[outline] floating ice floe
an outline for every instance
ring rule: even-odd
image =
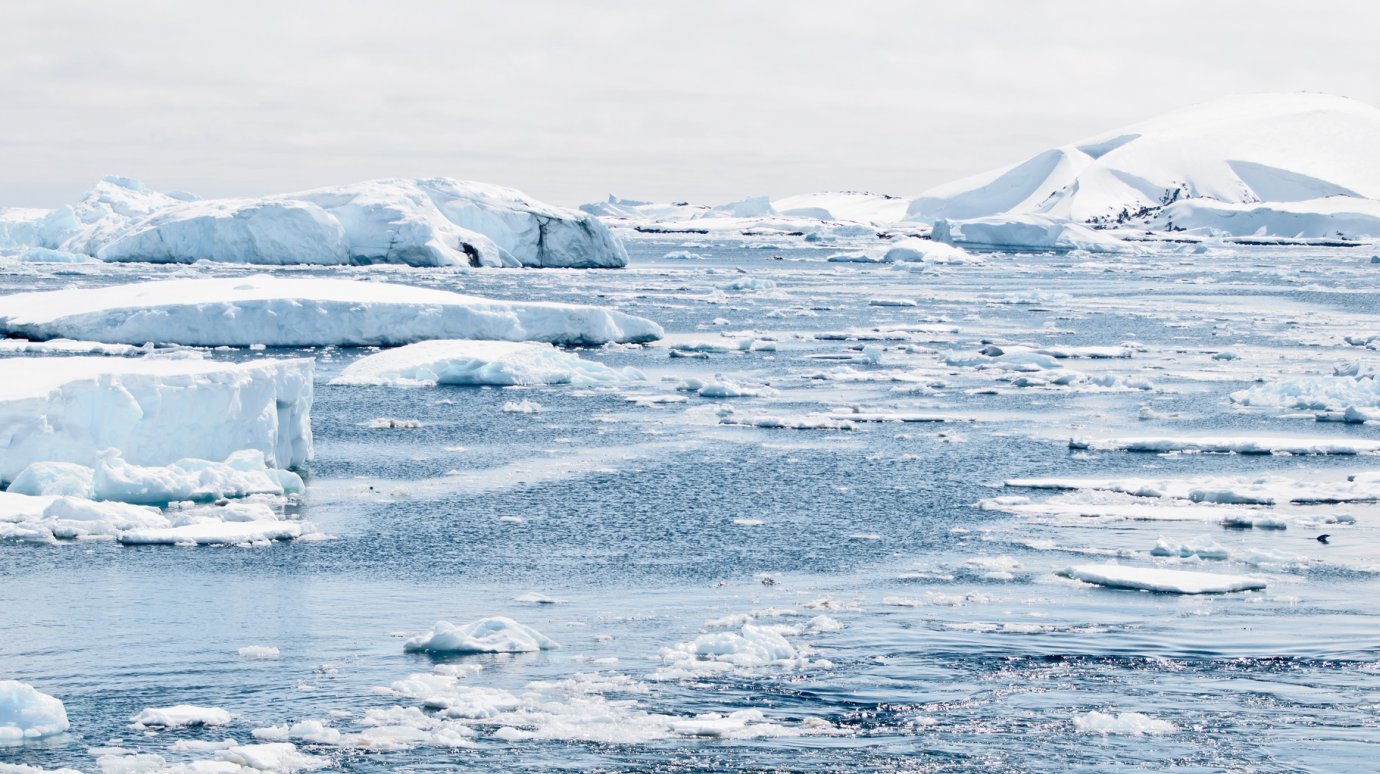
[[[300,359],[231,363],[197,359],[60,357],[48,358],[0,359],[0,436],[12,439],[0,449],[0,481],[12,481],[23,469],[36,462],[70,462],[94,468],[108,448],[118,449],[125,460],[136,465],[167,465],[183,459],[222,460],[242,450],[258,450],[267,465],[277,468],[300,467],[312,454],[310,412],[313,396],[313,362]]]
[[[1180,594],[1213,594],[1266,589],[1266,581],[1258,578],[1148,567],[1136,567],[1111,564],[1097,565],[1079,565],[1062,569],[1058,574],[1068,578],[1110,588]]]
[[[241,647],[237,650],[237,655],[241,658],[249,660],[277,660],[280,656],[280,650],[275,646],[268,646],[253,645]]]
[[[458,625],[445,621],[438,621],[431,632],[407,640],[403,647],[406,652],[426,652],[459,654],[535,652],[559,647],[554,641],[531,628],[505,617],[495,616],[480,619],[465,625]]]
[[[1096,439],[1074,439],[1069,442],[1070,449],[1164,453],[1173,452],[1256,454],[1337,455],[1380,454],[1380,441],[1348,438],[1337,439],[1327,438],[1253,436],[1219,438],[1155,437]]]
[[[273,346],[277,347],[399,345],[432,339],[532,340],[573,346],[652,341],[664,335],[660,326],[649,320],[601,307],[551,302],[498,301],[439,290],[387,283],[334,279],[279,278],[264,274],[247,277],[171,280],[94,288],[31,292],[0,296],[0,331],[33,339],[80,338],[103,342],[138,344],[149,342],[205,346]]]
[[[1178,729],[1172,723],[1137,712],[1124,712],[1113,714],[1096,711],[1086,713],[1075,716],[1073,720],[1075,730],[1081,733],[1093,733],[1107,735],[1162,735],[1174,733]]]
[[[744,398],[767,397],[774,395],[776,391],[766,386],[747,386],[731,380],[721,375],[717,375],[708,381],[692,377],[678,383],[677,390],[696,394],[701,397],[721,399],[728,398]]]
[[[443,385],[494,385],[498,386],[568,384],[585,385],[607,384],[642,376],[631,369],[619,371],[559,349],[547,343],[456,339],[426,341],[391,349],[361,358],[348,366],[330,383],[340,385],[383,385],[402,386]]]
[[[182,263],[205,261],[251,264],[298,264],[343,265],[391,263],[437,266],[622,267],[627,262],[626,251],[600,222],[586,214],[539,203],[510,188],[447,178],[378,180],[267,197],[199,200],[192,196],[160,194],[129,178],[106,177],[78,203],[42,214],[26,229],[7,228],[7,244],[28,244],[115,261]]]
[[[73,463],[49,462],[34,462],[17,474],[6,491],[15,494],[72,496],[98,500],[138,504],[161,505],[179,501],[209,501],[224,498],[237,498],[258,494],[282,496],[298,493],[304,489],[302,479],[294,472],[267,467],[262,451],[245,450],[232,454],[223,462],[195,459],[182,459],[165,466],[139,466],[126,462],[118,450],[108,449],[93,469]]]
[[[837,419],[820,415],[801,415],[797,416],[771,415],[745,416],[732,415],[719,418],[719,423],[723,425],[769,429],[810,430],[834,430],[851,431],[857,429],[853,421]]]
[[[1380,501],[1380,473],[1368,471],[1339,478],[1319,475],[1303,478],[1284,476],[1209,476],[1172,479],[1128,478],[1043,478],[1011,479],[1004,482],[1004,486],[1052,490],[1088,490],[1124,493],[1135,497],[1185,500],[1195,503],[1260,505],[1272,505],[1278,503],[1327,503]]]
[[[166,707],[146,708],[130,719],[136,728],[154,727],[169,728],[178,728],[192,726],[219,726],[229,724],[232,718],[229,712],[220,708],[184,704]]]
[[[27,684],[13,680],[0,680],[0,746],[35,740],[63,733],[69,729],[69,721],[62,701],[38,690]]]

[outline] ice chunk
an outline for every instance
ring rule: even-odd
[[[280,652],[278,648],[274,646],[266,646],[252,645],[242,647],[237,650],[237,654],[242,658],[252,660],[277,660],[280,656]]]
[[[404,646],[406,652],[430,652],[463,654],[472,653],[503,653],[534,652],[558,647],[557,643],[531,628],[505,617],[495,616],[480,619],[471,623],[459,626],[446,621],[439,621],[430,633],[409,639]]]
[[[228,724],[231,720],[231,714],[224,709],[184,704],[174,706],[149,708],[142,710],[130,720],[137,727],[153,727],[176,728],[191,726],[219,726]]]
[[[237,363],[190,359],[117,359],[90,357],[0,359],[0,437],[11,439],[0,448],[0,481],[11,481],[33,462],[69,462],[95,468],[106,449],[118,449],[131,464],[163,466],[185,458],[224,459],[241,450],[257,450],[268,465],[281,468],[301,466],[312,456],[312,440],[309,415],[313,396],[313,362],[307,359],[282,359]]]
[[[247,347],[258,344],[279,347],[397,345],[432,339],[486,339],[580,345],[654,341],[664,334],[655,322],[601,307],[563,303],[499,301],[421,287],[353,280],[286,278],[257,275],[249,277],[172,280],[84,289],[32,292],[0,296],[0,332],[36,339],[71,337],[118,343],[158,342],[190,345]]]
[[[68,731],[69,724],[64,705],[61,700],[39,691],[27,684],[13,680],[0,680],[0,745],[17,743],[51,736]]]
[[[571,384],[584,385],[614,383],[628,376],[600,363],[586,360],[573,353],[564,352],[547,343],[527,342],[466,340],[425,341],[385,351],[359,359],[345,368],[332,384],[358,385],[520,385]]]
[[[1256,590],[1263,590],[1267,585],[1264,580],[1251,577],[1145,567],[1135,567],[1110,564],[1072,566],[1058,572],[1062,576],[1092,584],[1111,588],[1182,594],[1209,594]]]

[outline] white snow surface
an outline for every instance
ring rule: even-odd
[[[0,359],[0,481],[11,481],[32,463],[69,462],[95,469],[108,449],[116,449],[132,465],[163,466],[182,460],[224,460],[245,449],[259,452],[268,466],[283,468],[302,466],[312,455],[310,412],[313,396],[313,360],[285,359],[232,363],[198,359],[54,357]]]
[[[38,690],[27,684],[13,680],[0,680],[0,745],[13,744],[43,738],[68,731],[69,723],[62,701]]]
[[[534,652],[557,648],[558,644],[534,629],[502,616],[483,618],[465,625],[458,625],[445,621],[437,622],[431,632],[407,640],[403,648],[408,652],[428,652],[457,654]]]
[[[255,264],[311,264],[334,265],[394,263],[427,266],[622,267],[628,258],[620,242],[593,216],[540,203],[510,188],[447,178],[386,179],[265,197],[200,200],[154,192],[136,180],[107,176],[77,203],[54,210],[36,220],[32,211],[0,213],[0,246],[32,245],[114,261],[189,263],[200,260]]]
[[[159,342],[201,346],[276,346],[280,347],[398,345],[429,339],[454,338],[543,341],[561,344],[587,345],[652,341],[664,335],[660,326],[648,320],[601,307],[550,302],[499,301],[438,290],[396,284],[334,279],[304,279],[257,275],[248,277],[171,280],[85,289],[44,291],[0,296],[0,332],[35,339],[78,338],[111,343]]]
[[[1153,213],[1176,200],[1248,205],[1261,202],[1288,203],[1336,197],[1380,200],[1380,109],[1355,100],[1320,93],[1238,95],[1197,105],[1041,153],[1021,163],[933,188],[909,203],[907,219],[926,222],[1008,216],[1041,215],[1067,221],[1112,223],[1125,209],[1131,216],[1145,208]]]
[[[1180,594],[1212,594],[1256,590],[1263,590],[1267,585],[1264,580],[1251,577],[1147,567],[1124,566],[1113,564],[1071,566],[1058,572],[1062,576],[1092,584],[1110,588]]]
[[[596,362],[587,360],[546,343],[475,340],[431,340],[388,350],[359,359],[345,368],[332,384],[357,385],[539,385],[562,384],[592,385],[614,383],[626,377],[623,373]]]

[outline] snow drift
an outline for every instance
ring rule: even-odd
[[[200,260],[257,264],[320,264],[331,265],[388,263],[428,266],[622,267],[628,262],[625,249],[594,216],[537,202],[513,189],[447,178],[378,180],[266,197],[199,200],[187,194],[162,194],[128,178],[107,177],[75,204],[51,211],[11,210],[0,213],[0,247],[37,246],[114,261],[189,263]]]
[[[134,465],[165,465],[187,458],[221,461],[242,450],[258,451],[269,466],[285,468],[303,465],[312,455],[310,412],[313,396],[314,361],[303,359],[267,360],[240,364],[190,359],[56,357],[0,359],[0,481],[11,481],[33,462],[68,462],[95,469],[108,449],[118,449]]]
[[[75,338],[112,343],[168,343],[203,346],[343,346],[398,345],[436,338],[532,340],[571,345],[598,345],[611,342],[646,342],[662,337],[662,328],[649,320],[600,307],[549,302],[508,302],[396,284],[330,279],[288,279],[260,275],[244,278],[174,280],[86,289],[49,291],[0,296],[0,331],[33,339]]]

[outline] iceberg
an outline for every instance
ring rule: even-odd
[[[78,338],[109,343],[161,342],[196,346],[272,346],[279,347],[399,345],[430,339],[464,339],[530,340],[569,345],[648,342],[662,337],[662,328],[650,320],[595,306],[546,302],[498,301],[439,290],[387,283],[331,279],[299,279],[257,275],[248,277],[171,280],[84,289],[33,292],[0,296],[0,332],[35,339]]]
[[[345,385],[493,385],[501,386],[567,384],[588,385],[614,383],[624,378],[624,374],[600,363],[589,361],[545,343],[475,340],[432,340],[404,346],[361,358],[348,366],[330,383]]]
[[[60,734],[68,730],[69,724],[64,705],[61,700],[39,691],[27,684],[13,680],[0,680],[0,745],[20,743]]]
[[[0,246],[30,245],[113,261],[190,263],[201,260],[251,264],[354,265],[384,263],[424,266],[475,266],[605,268],[626,266],[627,254],[620,242],[593,216],[540,203],[510,188],[447,178],[387,179],[257,198],[201,199],[152,191],[134,179],[107,177],[75,204],[49,212],[37,220],[31,211],[0,213]]]
[[[1107,234],[1098,232],[1086,226],[1039,214],[1013,214],[954,221],[943,219],[935,221],[931,237],[935,242],[968,248],[995,250],[1027,250],[1036,249],[1063,252],[1082,250],[1090,252],[1132,252],[1138,250],[1135,246]]]
[[[162,466],[188,460],[224,460],[247,449],[261,456],[264,464],[275,468],[301,467],[312,457],[311,413],[314,365],[310,359],[283,359],[233,363],[199,359],[54,357],[0,359],[0,482],[11,482],[33,463],[66,462],[94,469],[105,459],[109,476],[117,476],[117,467],[105,450],[116,449],[132,465]],[[30,478],[62,478],[61,491],[69,491],[82,476],[72,468],[51,468]]]

